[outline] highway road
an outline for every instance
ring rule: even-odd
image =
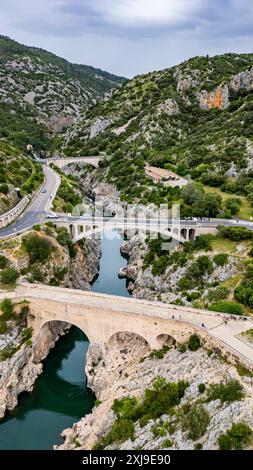
[[[50,208],[50,205],[54,198],[59,187],[60,183],[60,177],[50,168],[44,165],[43,170],[45,177],[45,181],[43,187],[35,198],[22,215],[14,222],[8,226],[0,230],[0,239],[8,238],[9,237],[14,236],[31,228],[33,225],[41,223],[46,220],[46,215]],[[44,194],[43,189],[47,190]]]
[[[51,220],[46,217],[50,210],[50,206],[55,197],[60,184],[60,178],[58,174],[53,171],[50,167],[43,165],[43,170],[45,177],[45,183],[42,189],[27,209],[17,220],[7,227],[0,230],[0,239],[4,239],[21,233],[33,227],[33,225],[42,223],[46,220]],[[133,225],[137,227],[145,224],[148,226],[159,225],[161,229],[168,227],[182,225],[182,228],[188,226],[193,227],[199,226],[212,227],[220,225],[233,226],[243,226],[253,230],[253,222],[241,220],[215,219],[176,220],[160,219],[159,222],[155,219],[148,220],[142,217],[137,220],[130,215],[130,218],[118,217],[92,217],[90,213],[83,217],[77,216],[64,216],[61,214],[55,218],[54,222],[65,222],[72,223],[77,222],[100,226],[110,222],[120,226],[126,223],[129,227]],[[46,192],[41,192],[46,188]]]

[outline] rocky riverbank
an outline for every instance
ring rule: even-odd
[[[10,241],[2,242],[0,250],[7,261],[9,266],[21,272],[21,279],[36,282],[36,280],[45,284],[55,284],[66,287],[84,290],[90,290],[92,281],[99,271],[99,260],[101,253],[100,240],[87,240],[75,246],[74,254],[68,246],[60,243],[64,239],[58,237],[63,232],[57,233],[53,227],[41,227],[39,231],[31,232],[42,239],[49,241],[53,248],[50,256],[42,263],[30,264],[29,256],[23,249],[21,237]],[[54,347],[57,340],[68,331],[70,325],[54,321],[44,326],[43,332],[39,338],[31,338],[28,342],[23,340],[27,332],[27,320],[21,324],[10,322],[7,329],[0,333],[0,418],[4,417],[6,411],[12,411],[18,405],[18,396],[25,391],[31,392],[38,375],[42,373],[43,367],[42,361],[46,358],[50,350]]]
[[[65,440],[64,444],[56,448],[61,450],[90,449],[102,442],[114,425],[113,442],[105,447],[112,449],[141,449],[150,450],[164,448],[187,450],[194,449],[197,443],[199,448],[210,450],[218,448],[218,438],[230,428],[233,423],[244,422],[252,428],[253,420],[251,410],[253,402],[253,378],[240,375],[235,367],[223,361],[214,350],[206,351],[203,347],[194,352],[183,348],[172,347],[164,350],[162,356],[151,354],[148,345],[137,336],[126,334],[117,334],[115,340],[105,352],[103,357],[98,360],[96,352],[90,350],[89,359],[87,365],[89,384],[95,392],[97,399],[97,404],[92,413],[84,418],[62,434]],[[161,387],[164,380],[168,383],[178,383],[182,381],[187,384],[185,392],[180,402],[168,413],[163,412],[158,418],[135,420],[127,426],[133,425],[133,437],[124,439],[123,430],[114,426],[117,418],[113,408],[114,400],[120,400],[121,404],[123,398],[137,399],[138,404],[147,396],[147,390],[152,390],[158,380]],[[242,389],[242,395],[223,401],[222,396],[208,400],[212,385],[225,384],[230,388],[232,382]],[[206,424],[203,428],[197,430],[195,436],[191,437],[183,416],[189,414],[189,426],[193,426],[190,418],[193,413],[202,413],[206,418]]]

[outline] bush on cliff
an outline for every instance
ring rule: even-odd
[[[0,282],[1,282],[6,285],[11,285],[15,284],[19,276],[19,275],[18,271],[11,267],[7,268],[0,273]]]
[[[30,262],[32,264],[38,262],[42,262],[46,260],[50,255],[53,249],[53,246],[50,240],[43,238],[36,234],[31,234],[22,239],[22,244],[23,246],[27,253],[28,253]]]
[[[226,434],[222,434],[218,439],[218,442],[220,450],[230,450],[234,449],[238,450],[242,450],[245,445],[247,445],[252,435],[252,430],[247,424],[243,422],[239,422],[232,425],[232,427],[228,430]]]
[[[221,403],[231,403],[235,401],[241,400],[244,396],[245,394],[243,387],[238,380],[231,380],[226,383],[214,384],[211,385],[208,391],[208,395],[207,400],[208,402],[216,400],[220,399]]]
[[[234,315],[244,315],[245,312],[244,311],[243,307],[239,304],[235,302],[231,301],[221,301],[217,303],[215,303],[210,305],[208,309],[211,311],[219,312]]]

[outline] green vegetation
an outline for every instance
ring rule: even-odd
[[[76,182],[69,178],[63,176],[61,179],[61,184],[58,190],[56,198],[54,201],[54,209],[67,213],[72,213],[74,207],[82,203],[82,199],[77,192],[77,186]]]
[[[14,285],[19,277],[19,272],[15,269],[11,267],[8,267],[0,272],[0,281],[2,284],[9,285]]]
[[[169,69],[137,77],[127,82],[106,101],[89,110],[73,129],[72,137],[67,143],[65,150],[66,155],[93,155],[101,152],[112,156],[108,165],[101,164],[97,176],[105,181],[115,184],[121,192],[122,199],[130,203],[137,201],[142,203],[167,204],[170,209],[172,202],[181,202],[181,215],[187,217],[195,216],[204,217],[220,216],[227,218],[239,216],[245,218],[252,216],[252,192],[253,172],[247,170],[247,145],[252,136],[252,118],[253,94],[250,88],[242,87],[236,91],[231,87],[231,80],[237,73],[250,71],[253,61],[253,54],[225,54],[221,56],[209,57],[196,57]],[[154,184],[152,180],[145,175],[145,163],[170,170],[181,176],[194,180],[187,189],[172,188],[166,183]],[[216,87],[225,83],[229,86],[229,105],[227,109],[201,109],[198,96],[203,90],[214,91]],[[110,121],[108,127],[90,140],[90,128],[98,116],[102,119]],[[189,89],[178,92],[178,76],[189,79]],[[175,107],[175,114],[167,113],[164,107],[165,100],[173,100]],[[238,175],[231,179],[226,173],[231,169],[232,162]],[[120,134],[113,132],[124,125],[126,130]],[[199,77],[196,84],[196,69]]]
[[[163,377],[158,377],[153,384],[153,388],[145,390],[143,401],[137,401],[137,399],[126,397],[120,400],[115,400],[112,408],[116,416],[116,419],[110,431],[93,449],[102,449],[116,442],[123,442],[128,439],[134,440],[134,434],[135,428],[134,423],[139,420],[142,426],[152,419],[159,419],[163,414],[167,413],[180,403],[188,384],[182,381],[177,383],[167,382]]]
[[[29,259],[31,264],[38,262],[43,262],[48,259],[53,250],[53,246],[51,242],[51,241],[36,234],[30,234],[22,239],[22,245],[28,254],[29,255]]]
[[[165,439],[167,440],[164,440],[161,446],[161,449],[167,449],[173,446],[173,442],[169,439]]]
[[[7,360],[12,358],[15,353],[16,353],[20,348],[19,344],[18,346],[9,346],[5,348],[0,351],[0,362],[3,362]]]
[[[188,343],[188,349],[191,351],[197,351],[201,346],[201,342],[200,337],[196,334],[194,334],[190,336]]]
[[[243,307],[239,304],[235,302],[231,301],[220,301],[220,302],[212,304],[208,307],[209,310],[219,312],[225,313],[233,315],[244,315],[245,313]]]
[[[248,377],[252,378],[253,376],[253,372],[241,364],[237,364],[236,367],[238,374],[242,377]]]
[[[166,345],[164,345],[161,349],[157,350],[153,350],[148,357],[158,359],[163,359],[166,354],[170,349],[170,347]]]
[[[221,266],[221,267],[226,265],[228,261],[228,254],[224,253],[220,253],[220,254],[215,255],[213,259],[213,260],[217,266]]]
[[[4,255],[0,255],[0,269],[3,269],[7,267],[8,265],[8,260]]]
[[[210,302],[214,302],[216,303],[227,298],[230,292],[230,290],[225,287],[219,286],[219,287],[212,289],[211,288],[208,292],[208,299]]]
[[[231,380],[226,383],[214,384],[213,384],[209,387],[208,392],[208,396],[207,401],[209,402],[215,400],[220,400],[222,404],[225,403],[230,403],[235,401],[240,400],[244,397],[245,394],[242,385],[236,380]]]
[[[33,166],[32,174],[22,186],[22,192],[24,195],[33,193],[43,182],[44,180],[44,176],[41,165],[37,164]]]
[[[195,440],[199,439],[201,437],[205,434],[207,427],[210,421],[209,413],[205,410],[204,406],[200,404],[195,404],[191,406],[189,405],[184,405],[183,408],[182,428],[184,431],[188,431],[188,439]]]
[[[0,76],[5,99],[0,105],[0,136],[15,144],[20,150],[25,151],[27,144],[32,145],[35,151],[44,154],[57,148],[62,142],[62,136],[56,138],[51,129],[64,133],[66,128],[79,111],[87,109],[97,99],[106,92],[118,86],[124,79],[95,68],[83,65],[72,64],[42,49],[24,46],[4,36],[0,36],[0,59],[1,67]],[[66,122],[55,128],[50,118],[56,115],[62,115],[67,117]],[[31,101],[24,99],[31,90],[36,90],[35,94]],[[20,65],[19,70],[11,66],[13,60]],[[7,75],[11,80],[6,79]]]
[[[204,383],[202,383],[198,385],[198,389],[200,394],[203,394],[205,391],[206,387]]]
[[[234,449],[237,450],[242,450],[249,442],[251,438],[252,434],[252,430],[247,424],[243,422],[234,423],[230,429],[226,433],[221,435],[218,439],[218,442],[220,450],[230,450]]]
[[[76,255],[76,250],[75,246],[72,241],[70,237],[69,233],[67,229],[63,227],[59,227],[58,229],[57,227],[57,242],[64,247],[67,247],[69,251],[71,258],[74,258]]]
[[[247,267],[245,275],[239,287],[236,288],[234,293],[236,300],[237,300],[241,303],[252,308],[253,308],[253,264],[249,264]]]
[[[249,229],[245,227],[229,227],[220,226],[218,227],[219,233],[219,235],[224,238],[227,238],[234,241],[238,242],[246,240],[252,240],[253,238],[253,232]]]

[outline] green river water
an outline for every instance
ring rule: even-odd
[[[91,411],[95,398],[92,392],[86,387],[85,366],[85,358],[88,347],[88,342],[84,333],[77,328],[73,327],[68,334],[60,339],[45,361],[42,375],[37,380],[32,394],[24,393],[19,399],[19,404],[15,411],[7,416],[0,424],[0,450],[43,450],[52,449],[54,444],[59,444],[63,441],[60,436],[62,430],[70,426]],[[123,296],[129,296],[126,286],[126,281],[118,278],[118,269],[126,264],[126,260],[120,255],[120,247],[123,239],[119,236],[116,240],[112,233],[107,233],[102,242],[102,255],[99,275],[93,285],[92,291]]]

